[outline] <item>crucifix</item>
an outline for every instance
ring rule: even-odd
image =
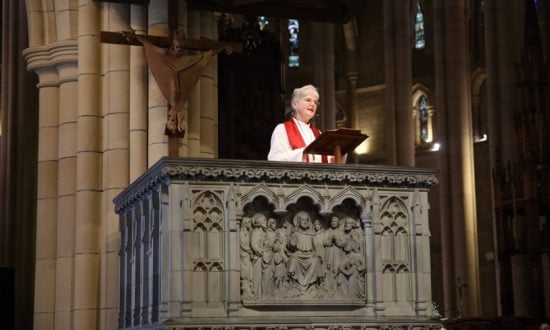
[[[123,44],[143,46],[147,63],[160,90],[168,104],[167,119],[164,134],[168,136],[168,156],[178,156],[178,139],[183,138],[186,130],[183,112],[183,108],[202,73],[209,63],[212,57],[223,51],[229,54],[233,52],[242,52],[242,45],[238,43],[213,41],[204,39],[198,40],[187,39],[186,31],[178,25],[178,11],[177,0],[168,0],[168,23],[171,36],[167,37],[136,34],[134,30],[115,32],[101,31],[101,42],[115,44]],[[94,0],[96,1],[146,5],[148,0]],[[199,54],[188,55],[183,53],[185,49],[203,51]]]

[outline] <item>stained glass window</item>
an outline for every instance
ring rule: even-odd
[[[424,49],[426,45],[425,39],[424,20],[424,15],[422,11],[421,1],[419,0],[417,3],[417,9],[415,19],[415,48],[418,49]]]
[[[427,100],[425,96],[421,96],[418,102],[419,124],[420,143],[427,143],[432,141],[429,141],[429,133],[428,110],[428,104]]]
[[[289,19],[288,23],[289,39],[289,50],[288,67],[299,67],[299,21],[294,19]]]

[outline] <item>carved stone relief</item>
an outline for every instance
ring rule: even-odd
[[[408,278],[410,273],[410,240],[409,219],[407,210],[404,201],[395,197],[391,197],[382,204],[381,211],[381,245],[382,267],[384,290],[384,297],[389,300],[404,301],[410,299],[410,287]]]
[[[341,300],[362,301],[366,298],[365,279],[365,258],[364,247],[365,239],[357,214],[361,214],[356,206],[339,206],[336,211],[322,216],[309,198],[302,198],[288,208],[284,215],[275,215],[270,204],[261,196],[245,207],[240,229],[240,251],[241,295],[242,301],[283,300]]]
[[[223,205],[218,197],[209,190],[200,194],[196,197],[192,206],[193,214],[193,230],[198,248],[194,250],[197,253],[193,261],[193,278],[194,288],[202,290],[193,290],[195,301],[206,301],[210,303],[222,301],[223,293],[223,289],[221,286],[224,268],[223,255],[224,251],[223,236],[224,226]]]

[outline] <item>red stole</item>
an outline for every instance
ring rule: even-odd
[[[289,142],[293,150],[294,149],[301,148],[306,146],[297,124],[295,123],[293,119],[291,119],[284,122],[285,129],[289,140]],[[320,131],[314,126],[310,125],[311,130],[316,138],[320,135]],[[328,163],[328,159],[326,155],[322,155],[322,163]],[[309,155],[306,154],[306,162],[309,162]]]

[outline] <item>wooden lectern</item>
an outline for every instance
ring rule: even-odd
[[[305,148],[304,153],[311,154],[334,155],[335,159],[335,163],[339,164],[342,163],[342,154],[350,153],[352,151],[361,143],[369,137],[359,130],[344,128],[339,129],[329,130],[324,132]]]

